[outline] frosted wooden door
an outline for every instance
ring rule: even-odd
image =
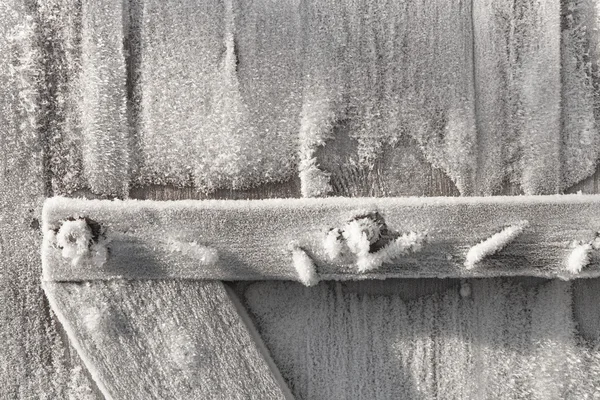
[[[599,111],[599,8],[594,1],[557,0],[321,1],[314,0],[196,1],[129,0],[124,2],[56,0],[25,2],[14,0],[0,6],[0,76],[4,89],[0,94],[2,211],[0,288],[3,349],[0,364],[15,367],[0,370],[0,397],[35,397],[44,392],[50,399],[100,395],[49,308],[39,286],[40,211],[43,199],[56,195],[160,200],[340,196],[359,197],[508,195],[570,193],[598,193]],[[305,288],[291,283],[231,284],[256,318],[258,328],[295,395],[302,398],[308,387],[335,397],[343,392],[313,380],[336,368],[314,368],[311,376],[299,372],[312,360],[295,353],[299,364],[289,363],[289,350],[312,344],[315,354],[327,354],[314,333],[327,323],[346,324],[349,315],[360,315],[360,325],[345,325],[343,332],[366,332],[370,325],[383,324],[387,310],[404,310],[386,334],[407,322],[414,331],[402,331],[406,336],[438,329],[429,322],[438,304],[456,305],[472,323],[493,304],[489,297],[468,311],[459,307],[460,280],[398,280],[319,286],[313,296]],[[600,316],[597,310],[599,280],[575,281],[567,291],[555,286],[531,289],[540,283],[523,278],[496,289],[493,281],[474,284],[477,290],[494,292],[501,307],[493,309],[499,325],[482,323],[482,335],[495,338],[495,348],[506,348],[501,368],[489,372],[490,382],[512,368],[520,345],[510,347],[507,336],[493,336],[512,319],[508,332],[517,332],[531,316],[539,328],[558,333],[560,326],[577,321],[576,337],[590,349],[598,343]],[[411,380],[424,383],[398,395],[445,393],[449,381],[435,379],[424,365],[409,364],[404,371],[426,373]],[[285,343],[273,321],[280,313],[297,314],[309,321],[302,334]],[[386,395],[399,382],[365,373],[363,379],[380,382],[381,392],[361,392],[360,378],[355,389],[366,398]],[[315,319],[283,301],[289,292],[318,311]],[[346,354],[352,343],[326,330],[327,343],[337,343],[331,354]],[[349,382],[362,373],[347,362],[340,366]],[[511,315],[515,298],[535,315]],[[462,394],[492,395],[482,385]],[[548,398],[561,390],[547,382],[550,392],[534,392]],[[439,352],[452,352],[456,343],[443,342]],[[543,342],[530,357],[547,354]],[[441,363],[436,373],[450,373],[451,366]],[[502,386],[507,396],[518,392],[518,387]],[[553,304],[559,317],[543,314]],[[561,353],[579,360],[570,346]],[[384,310],[370,319],[368,309]],[[355,296],[374,295],[361,303]],[[536,371],[521,371],[526,376],[535,376]],[[282,302],[279,312],[271,304]]]

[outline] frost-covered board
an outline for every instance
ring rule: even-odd
[[[564,192],[596,172],[600,139],[599,8],[594,1],[566,0],[449,0],[396,2],[367,0],[205,1],[195,0],[168,2],[157,0],[97,1],[47,0],[35,12],[39,26],[30,42],[28,74],[45,79],[40,91],[43,112],[39,112],[49,187],[53,194],[69,195],[83,188],[99,195],[126,197],[131,189],[137,192],[154,185],[192,188],[197,197],[213,196],[223,190],[239,191],[290,184],[284,192],[311,197],[327,195],[441,195],[429,182],[463,195],[507,194],[506,186],[530,195]]]
[[[323,279],[380,279],[396,277],[462,277],[529,276],[571,278],[600,276],[598,232],[600,228],[600,195],[557,195],[551,196],[478,197],[466,198],[352,198],[182,201],[168,202],[128,200],[120,201],[51,198],[46,201],[43,213],[44,242],[42,251],[44,279],[54,281],[78,281],[127,278],[150,279],[168,278],[234,280],[292,279],[311,285]]]
[[[399,280],[372,282],[376,290],[357,290],[358,285],[365,287],[366,282],[355,283],[325,282],[313,288],[305,288],[293,282],[251,282],[245,291],[244,299],[255,318],[257,329],[297,399],[349,399],[358,400],[419,399],[509,399],[516,400],[593,398],[600,390],[598,375],[600,360],[596,339],[584,340],[577,332],[581,319],[574,320],[573,288],[583,281],[587,283],[595,280],[562,281],[515,278],[470,280],[470,291],[466,293],[452,280],[433,280],[447,285],[429,293],[421,291],[415,298],[406,297],[406,289],[421,284],[423,280]],[[595,310],[587,316],[598,315],[597,302],[591,299],[587,302]]]
[[[69,282],[45,282],[43,286],[49,302],[92,377],[106,399],[118,400],[155,399],[226,399],[249,398],[276,400],[293,399],[288,389],[243,310],[221,282],[207,281],[202,282],[176,280],[154,281],[123,281],[75,283]]]

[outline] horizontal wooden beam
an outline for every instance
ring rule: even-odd
[[[323,280],[447,277],[533,276],[565,279],[600,276],[600,257],[593,240],[600,229],[600,195],[556,195],[548,196],[401,198],[350,198],[180,201],[98,200],[51,198],[46,201],[43,213],[43,279],[53,281],[80,281],[102,279],[165,279],[263,280],[268,279],[301,280],[308,284]],[[362,238],[359,225],[357,237],[352,237],[352,222],[377,215],[380,241],[372,240],[367,253],[356,250]],[[338,257],[332,255],[330,232],[338,232],[339,245],[344,248]],[[84,242],[78,239],[83,221],[90,226]],[[395,240],[401,244],[395,250],[390,247]],[[416,238],[424,241],[410,244]],[[365,235],[374,233],[365,228]]]

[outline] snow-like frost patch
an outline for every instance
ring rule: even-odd
[[[523,221],[517,224],[512,225],[493,235],[489,238],[470,248],[466,256],[465,266],[468,270],[474,268],[476,264],[480,262],[485,258],[496,253],[513,241],[521,234],[528,225],[528,221]]]
[[[427,234],[413,232],[409,232],[398,237],[376,252],[372,253],[368,252],[363,254],[358,255],[357,262],[356,262],[359,272],[367,272],[379,268],[382,264],[392,262],[400,256],[418,252],[422,249],[423,244],[426,239]]]
[[[198,260],[201,264],[206,265],[212,265],[218,262],[219,256],[217,249],[202,245],[194,241],[188,242],[176,241],[174,240],[169,243],[169,247],[172,252],[177,252],[187,256],[193,257],[193,258]]]
[[[316,271],[316,267],[313,261],[309,255],[301,248],[297,246],[292,245],[292,257],[293,265],[297,272],[299,281],[303,283],[306,286],[314,286],[319,282],[319,278]]]
[[[56,244],[61,250],[62,257],[71,260],[72,266],[77,266],[86,260],[91,260],[93,264],[100,266],[106,262],[107,258],[107,249],[105,245],[106,241],[101,239],[99,234],[94,234],[87,220],[82,218],[64,221],[56,233],[55,238]]]

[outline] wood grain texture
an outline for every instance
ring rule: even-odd
[[[334,196],[357,197],[387,197],[410,196],[460,196],[459,192],[452,180],[440,169],[434,167],[428,162],[414,139],[406,137],[402,138],[393,146],[386,146],[382,148],[379,156],[371,167],[361,165],[358,161],[358,141],[343,131],[344,127],[337,127],[341,132],[335,134],[333,138],[317,149],[316,156],[321,168],[330,174],[330,183],[333,190],[329,195]]]
[[[50,1],[39,7],[35,3],[9,0],[0,4],[0,102],[0,230],[0,399],[29,399],[36,398],[69,399],[73,396],[88,400],[101,398],[94,396],[93,386],[83,373],[74,378],[74,371],[79,364],[71,360],[69,344],[51,310],[39,284],[41,268],[39,249],[42,239],[40,232],[41,206],[45,197],[51,192],[52,174],[69,169],[69,165],[58,166],[47,163],[49,149],[60,132],[64,119],[56,120],[58,109],[49,108],[45,100],[47,95],[64,94],[66,82],[54,80],[58,71],[46,69],[51,65],[60,69],[63,65],[64,49],[49,36],[42,49],[38,48],[36,38],[54,29],[39,23],[39,13],[47,12],[56,3]],[[91,393],[87,398],[77,395],[85,392]],[[60,147],[53,147],[52,151],[65,150]]]
[[[91,374],[107,399],[200,399],[211,398],[236,399],[242,393],[250,398],[263,399],[291,399],[287,388],[254,342],[259,338],[253,337],[221,282],[197,282],[168,280],[157,282],[135,280],[131,281],[101,281],[84,284],[69,282],[44,284],[45,293]]]
[[[252,189],[244,190],[221,189],[210,193],[206,193],[199,191],[193,187],[180,187],[159,185],[145,186],[139,186],[131,188],[129,195],[131,199],[168,201],[166,200],[180,200],[193,199],[197,200],[212,199],[228,199],[232,200],[239,199],[285,198],[295,198],[300,197],[300,180],[296,178],[288,182],[264,184]]]
[[[371,196],[376,197],[416,195],[421,196],[458,196],[459,192],[450,178],[441,170],[433,167],[425,159],[418,144],[404,137],[395,146],[385,146],[381,155],[370,168],[353,165],[350,160],[357,157],[359,144],[346,133],[339,135],[318,150],[317,156],[324,170],[331,172],[332,196]],[[79,122],[75,119],[69,119],[68,107],[53,101],[46,111],[46,118],[41,129],[50,140],[39,144],[47,148],[47,157],[44,169],[46,179],[55,193],[70,193],[72,197],[110,198],[110,195],[96,195],[81,187],[81,159],[77,156],[78,148],[74,138],[67,135],[65,127],[76,126]],[[130,189],[129,197],[135,199],[163,200],[204,199],[254,199],[280,197],[291,198],[300,196],[300,185],[298,179],[286,183],[261,185],[247,190],[219,190],[207,195],[192,187],[156,186],[138,186]],[[72,83],[63,69],[53,67],[61,64],[69,74],[77,74],[77,63],[80,56],[75,48],[63,47],[63,42],[70,43],[77,40],[80,33],[77,29],[70,31],[60,27],[65,23],[59,18],[54,25],[44,27],[53,38],[45,47],[47,73],[46,78],[48,95],[53,98],[64,94],[70,102]],[[597,289],[599,279],[578,280],[573,288],[574,294],[574,307],[581,334],[589,338],[596,338],[599,331],[597,305],[600,299]],[[448,280],[391,280],[383,283],[375,282],[347,283],[358,291],[386,291],[385,286],[401,286],[414,297],[445,289]],[[136,89],[132,86],[140,60],[135,55],[139,45],[129,37],[125,45],[132,50],[128,61],[129,112],[135,114],[134,105],[131,101]],[[566,189],[566,193],[582,192],[588,194],[599,193],[600,170],[594,175]],[[504,180],[495,194],[520,195],[524,192],[519,185]],[[48,3],[47,12],[51,14],[57,11],[49,5],[71,3],[57,0]],[[68,17],[77,19],[81,12],[76,6],[72,12],[65,13]],[[133,31],[140,22],[139,16],[131,15]],[[51,317],[46,315],[46,325],[51,323]],[[129,122],[133,126],[136,122],[135,115]],[[484,69],[483,78],[489,78]]]
[[[288,247],[294,242],[308,253],[315,264],[320,278],[337,280],[406,277],[456,277],[533,276],[568,279],[600,276],[600,265],[594,255],[584,270],[575,274],[567,271],[566,260],[572,250],[570,246],[573,241],[591,242],[600,228],[600,196],[556,195],[551,196],[363,198],[340,198],[243,201],[165,202],[80,200],[63,198],[50,199],[44,204],[43,225],[45,238],[42,250],[44,279],[56,281],[81,281],[99,279],[163,279],[168,278],[229,280],[244,279],[297,279]],[[357,260],[348,254],[332,260],[328,255],[324,244],[326,233],[331,228],[343,229],[356,210],[378,211],[393,234],[398,235],[414,232],[428,235],[420,251],[407,253],[371,271],[361,272],[356,269]],[[95,221],[107,231],[110,255],[105,263],[99,264],[92,259],[76,263],[65,258],[55,241],[56,233],[62,222],[69,217],[84,217]],[[469,249],[503,230],[520,226],[526,223],[502,250],[476,260],[476,265],[467,265]],[[218,253],[218,261],[203,261],[206,253],[197,246],[207,247]]]

